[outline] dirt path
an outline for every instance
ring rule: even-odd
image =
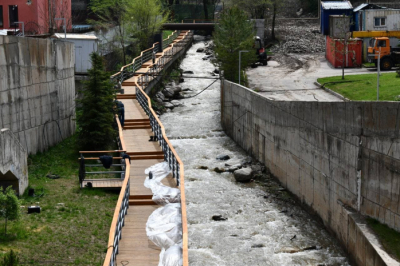
[[[269,61],[269,65],[265,67],[263,66],[253,69],[249,69],[247,72],[249,83],[249,87],[257,91],[262,95],[271,100],[288,101],[343,101],[336,96],[321,89],[314,84],[320,77],[341,76],[341,69],[334,69],[328,63],[323,54],[314,54],[298,55],[291,54],[289,55],[279,55],[278,61]],[[356,69],[345,69],[345,75],[350,74],[361,74],[376,73],[376,69],[354,68]]]

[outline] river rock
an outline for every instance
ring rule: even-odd
[[[183,74],[194,74],[194,72],[192,71],[183,71]]]
[[[220,73],[219,69],[215,69],[214,72],[215,74],[219,74]]]
[[[175,93],[173,89],[171,88],[165,88],[162,92],[165,96],[166,97],[172,97]]]
[[[180,87],[173,87],[174,92],[177,93],[181,92],[182,90],[182,88]]]
[[[176,100],[172,100],[170,103],[175,107],[182,106],[182,103],[181,102]]]
[[[163,102],[165,99],[165,97],[163,93],[159,92],[157,92],[156,97],[157,98],[162,100]]]
[[[234,176],[236,181],[241,182],[249,182],[252,178],[253,172],[251,168],[241,168],[243,169],[239,169],[235,171],[234,172]]]
[[[236,164],[234,165],[233,165],[228,168],[227,169],[228,172],[233,172],[241,168],[241,165],[240,164]]]
[[[165,108],[172,109],[175,107],[172,103],[166,102],[164,104]]]
[[[221,160],[229,160],[230,158],[230,156],[228,155],[218,155],[216,158],[216,159]]]
[[[198,48],[196,52],[201,53],[205,52],[204,51],[204,48]]]
[[[225,217],[221,215],[213,215],[212,218],[212,220],[217,221],[224,221],[228,219],[228,218]]]
[[[263,169],[264,168],[260,165],[252,165],[251,168],[255,173],[261,173]]]
[[[184,99],[185,98],[183,94],[181,93],[177,93],[174,95],[174,99]]]
[[[162,104],[164,101],[161,99],[157,97],[156,97],[155,101],[158,103]]]

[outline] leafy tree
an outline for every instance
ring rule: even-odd
[[[247,50],[250,52],[242,53],[241,68],[241,72],[251,63],[256,61],[256,54],[253,47],[254,43],[254,37],[255,33],[253,23],[249,21],[245,12],[241,10],[237,7],[233,7],[223,12],[220,18],[218,26],[216,26],[214,34],[215,50],[220,68],[224,73],[225,78],[234,82],[238,82],[239,76],[238,77],[239,61],[239,51],[243,50]]]
[[[0,187],[0,217],[3,217],[5,220],[5,236],[7,233],[7,221],[10,220],[18,220],[20,216],[20,203],[14,191],[11,186],[10,186],[5,189],[4,189]]]
[[[136,0],[134,1],[129,1],[127,5],[125,16],[125,21],[129,22],[129,29],[130,33],[138,39],[140,44],[140,48],[144,50],[149,48],[153,41],[151,37],[159,31],[162,25],[167,21],[169,16],[168,12],[164,12],[162,4],[160,0]]]
[[[112,47],[113,50],[117,48],[122,50],[123,64],[126,65],[127,63],[127,54],[126,47],[129,42],[128,31],[127,33],[126,26],[127,10],[128,0],[91,0],[89,8],[90,10],[96,18],[92,20],[88,20],[88,23],[95,25],[97,29],[106,31],[114,27],[116,31],[115,39],[107,41],[112,44],[118,43],[117,47]]]
[[[92,67],[88,72],[89,76],[89,80],[84,83],[84,87],[82,90],[82,99],[76,101],[80,104],[77,109],[78,135],[78,143],[80,148],[86,150],[96,150],[107,149],[115,139],[116,133],[113,128],[114,116],[115,115],[114,108],[115,91],[111,82],[109,74],[104,71],[104,63],[102,57],[96,53],[92,53],[91,56]]]
[[[243,10],[253,19],[264,19],[268,17],[268,13],[272,3],[271,0],[255,0],[251,1],[245,0],[231,0],[231,4],[239,7]]]

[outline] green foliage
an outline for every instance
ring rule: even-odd
[[[89,9],[92,13],[95,19],[87,20],[89,24],[95,25],[98,30],[100,29],[106,31],[111,28],[115,27],[116,33],[112,40],[108,40],[107,45],[111,45],[111,47],[103,47],[103,49],[120,50],[122,51],[123,64],[126,65],[127,64],[126,51],[126,46],[129,42],[129,34],[126,29],[127,7],[128,0],[91,0],[90,2]]]
[[[0,266],[16,266],[20,265],[19,261],[18,254],[12,250],[11,249],[8,253],[7,252],[1,260],[0,258]]]
[[[149,48],[153,41],[151,37],[159,31],[161,27],[168,19],[169,13],[163,11],[162,4],[160,0],[136,0],[127,2],[125,17],[125,21],[129,22],[129,32],[139,40],[140,46],[142,50]]]
[[[390,228],[386,225],[382,224],[378,221],[374,219],[368,217],[367,221],[369,226],[375,233],[387,252],[394,256],[397,260],[400,260],[400,233],[395,230]]]
[[[272,5],[272,0],[254,0],[250,1],[246,0],[231,0],[231,3],[239,7],[247,13],[253,19],[263,19],[267,18],[267,16],[268,12]]]
[[[12,186],[10,186],[5,189],[4,189],[0,187],[0,217],[4,218],[5,220],[5,235],[7,235],[7,221],[10,220],[18,220],[20,216],[20,204],[15,192],[12,188]]]
[[[229,80],[234,82],[238,82],[239,58],[239,51],[246,50],[249,52],[241,54],[241,72],[251,63],[256,62],[256,52],[253,47],[254,43],[254,33],[253,23],[249,21],[245,13],[237,7],[232,8],[224,11],[221,16],[219,23],[214,32],[215,51],[217,56],[217,63],[220,65],[220,69],[224,71],[224,77]]]
[[[89,76],[89,80],[84,83],[84,87],[82,91],[82,99],[78,100],[79,106],[77,109],[78,135],[78,146],[84,150],[99,150],[106,149],[111,146],[116,136],[116,132],[113,128],[114,116],[115,115],[114,108],[115,91],[111,82],[109,74],[104,71],[103,60],[101,56],[93,52],[91,55],[92,68],[88,72]]]
[[[395,76],[398,78],[400,78],[400,69],[399,67],[396,71],[397,75]]]

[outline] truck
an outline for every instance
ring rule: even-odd
[[[262,42],[260,37],[259,36],[255,36],[254,39],[255,43],[254,44],[254,48],[256,49],[256,53],[258,57],[258,62],[265,66],[268,64],[267,57],[267,53],[265,49],[262,45]]]
[[[390,70],[394,66],[400,64],[400,47],[390,47],[390,41],[388,37],[375,37],[370,40],[368,48],[368,61],[374,63],[377,67],[379,54],[380,54],[380,68],[383,70]]]

